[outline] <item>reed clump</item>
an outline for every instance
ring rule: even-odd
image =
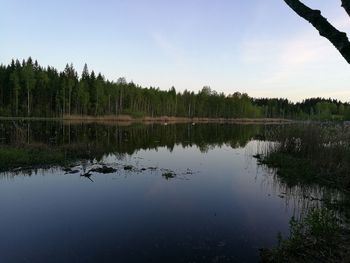
[[[350,127],[339,125],[326,125],[306,124],[304,125],[293,125],[276,129],[270,134],[267,139],[275,141],[264,149],[264,151],[258,158],[260,162],[271,167],[277,168],[277,174],[289,184],[306,183],[318,183],[350,190]]]
[[[304,217],[298,220],[293,217],[290,221],[290,233],[288,239],[282,239],[281,235],[278,235],[278,245],[272,249],[261,249],[261,261],[264,262],[345,262],[344,260],[348,259],[350,241],[347,235],[344,234],[344,230],[342,227],[342,223],[338,218],[335,212],[326,208],[314,208]]]

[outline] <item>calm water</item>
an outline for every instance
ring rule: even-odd
[[[255,262],[259,260],[259,248],[274,246],[277,241],[277,233],[288,234],[288,222],[291,216],[296,215],[308,204],[301,198],[300,189],[289,189],[279,182],[272,172],[263,167],[259,167],[252,156],[264,143],[257,140],[274,127],[268,126],[212,125],[139,125],[128,127],[113,125],[76,124],[66,125],[55,122],[18,123],[2,122],[0,128],[2,144],[13,144],[19,140],[34,145],[40,142],[55,147],[66,145],[91,145],[88,157],[75,161],[72,169],[80,172],[68,174],[58,167],[15,173],[0,173],[0,262]],[[116,168],[117,172],[109,174],[92,173],[91,180],[79,175],[102,164]],[[168,171],[175,173],[175,178],[166,178],[162,175]],[[133,165],[132,170],[124,170],[124,165]]]

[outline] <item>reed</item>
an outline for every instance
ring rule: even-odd
[[[267,145],[262,152],[258,155],[260,163],[265,164],[271,167],[277,168],[277,174],[284,180],[291,184],[306,183],[318,183],[337,187],[346,190],[350,190],[350,130],[349,126],[335,125],[327,125],[306,124],[302,125],[293,125],[276,128],[267,136],[267,140],[273,140],[274,142]]]

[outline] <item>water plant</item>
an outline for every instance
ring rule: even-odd
[[[166,173],[165,171],[162,175],[166,180],[173,179],[171,178],[175,178],[176,174],[174,172],[168,171]]]
[[[279,234],[277,247],[270,249],[261,249],[261,258],[262,262],[343,262],[342,260],[347,258],[349,254],[349,249],[350,240],[343,228],[341,222],[335,212],[326,208],[312,208],[306,215],[306,216],[298,220],[292,217],[290,221],[290,234],[288,238],[283,240]]]
[[[350,127],[339,125],[327,125],[307,124],[305,125],[291,125],[287,127],[278,128],[268,134],[266,139],[270,139],[275,142],[267,145],[261,154],[255,155],[261,164],[265,164],[271,167],[277,168],[277,174],[289,184],[308,183],[317,183],[340,188],[346,190],[350,190]]]

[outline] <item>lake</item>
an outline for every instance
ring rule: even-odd
[[[267,143],[261,139],[276,126],[270,125],[184,124],[164,125],[156,124],[124,126],[110,123],[105,124],[83,123],[1,121],[0,127],[1,147],[12,145],[47,145],[53,149],[67,145],[88,146],[85,158],[80,157],[63,166],[39,167],[5,171],[0,174],[0,262],[257,262],[259,258],[259,248],[276,246],[278,233],[285,237],[289,234],[289,221],[292,216],[298,216],[313,203],[303,195],[303,189],[299,187],[289,188],[275,176],[274,171],[258,165],[253,155]],[[117,169],[110,173],[99,173],[97,169],[104,166]],[[322,191],[316,187],[311,191],[316,195]],[[89,176],[80,176],[89,172]]]

